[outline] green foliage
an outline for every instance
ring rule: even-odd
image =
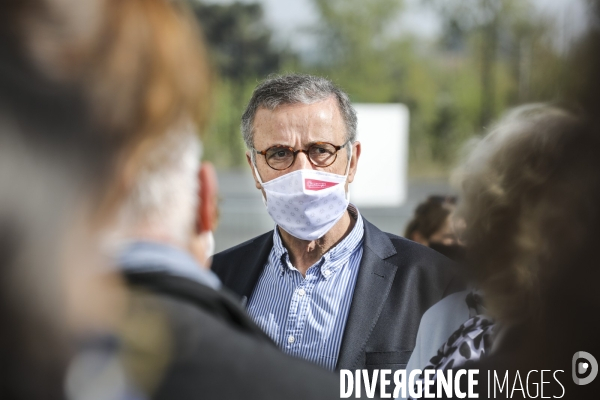
[[[214,60],[222,77],[240,81],[247,77],[261,76],[278,70],[280,66],[281,54],[270,46],[272,33],[269,28],[265,25],[262,6],[257,3],[243,3],[237,2],[229,5],[195,3],[194,11],[202,27]]]
[[[240,120],[245,106],[245,102],[250,96],[257,81],[247,80],[242,87],[239,82],[226,79],[220,79],[216,84],[215,96],[214,113],[212,117],[211,124],[205,136],[204,145],[204,158],[209,161],[213,162],[217,167],[222,168],[237,167],[245,164],[245,146],[240,131]],[[234,99],[233,96],[240,96]]]
[[[206,156],[222,167],[244,164],[244,148],[239,129],[240,117],[255,85],[271,72],[304,72],[327,76],[347,91],[354,102],[402,102],[410,108],[410,174],[415,175],[446,174],[464,140],[484,129],[507,108],[525,102],[554,100],[561,96],[566,71],[564,58],[551,46],[552,25],[532,12],[530,0],[422,0],[443,18],[443,31],[438,40],[433,41],[398,33],[404,3],[399,0],[312,0],[321,19],[314,33],[319,37],[318,62],[307,63],[288,50],[275,48],[271,42],[272,33],[263,18],[260,4],[236,3],[228,5],[202,5],[196,2],[194,8],[204,28],[220,78],[217,84],[216,106],[210,135],[206,142]]]
[[[293,57],[285,52],[274,48],[271,44],[272,32],[263,19],[263,8],[259,3],[205,4],[193,1],[192,8],[202,27],[212,60],[219,77],[215,84],[216,88],[214,114],[205,145],[205,157],[221,167],[241,166],[245,161],[244,153],[245,149],[239,128],[241,116],[247,101],[258,78],[280,70],[282,62]]]
[[[413,175],[445,173],[454,162],[460,146],[471,136],[482,131],[507,108],[528,101],[553,100],[561,90],[562,59],[552,47],[548,37],[551,33],[551,25],[535,15],[528,0],[423,0],[443,18],[444,30],[437,43],[429,43],[423,39],[394,34],[393,25],[399,22],[398,16],[402,11],[402,3],[385,0],[364,2],[337,0],[313,0],[322,17],[319,34],[324,35],[323,44],[324,62],[314,71],[331,77],[350,94],[354,102],[403,102],[409,107],[411,114],[410,137],[410,170]]]

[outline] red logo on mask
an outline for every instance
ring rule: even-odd
[[[305,189],[308,190],[314,190],[316,191],[321,190],[337,185],[338,183],[323,181],[311,179],[306,179],[305,182]]]

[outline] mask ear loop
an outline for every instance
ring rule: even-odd
[[[262,187],[263,183],[263,182],[257,169],[256,165],[255,150],[253,149],[251,149],[251,160],[254,171],[259,183],[260,183]]]
[[[352,143],[349,143],[349,153],[347,166],[345,174],[346,179],[347,178],[349,174],[349,170],[352,156]]]
[[[251,149],[251,160],[255,175],[259,183],[263,186],[263,183],[259,173],[256,166],[255,151],[254,149]],[[263,193],[264,189],[261,192],[261,198],[266,208],[267,204],[266,193]]]
[[[349,170],[352,157],[352,147],[353,149],[352,143],[349,143],[349,154],[345,176],[346,180],[347,180],[349,174]],[[347,192],[346,190],[346,199],[349,203],[350,200],[350,197],[349,188]]]

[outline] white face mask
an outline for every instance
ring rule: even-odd
[[[352,147],[350,147],[350,156],[345,176],[321,171],[305,169],[299,170],[289,173],[263,184],[254,164],[256,175],[266,194],[266,200],[265,204],[268,212],[277,225],[293,236],[303,240],[315,240],[320,238],[332,228],[341,218],[346,210],[349,203],[349,197],[346,192],[345,185],[349,170]]]

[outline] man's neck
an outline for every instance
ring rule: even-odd
[[[291,235],[282,229],[278,229],[283,243],[289,253],[290,261],[295,268],[304,276],[307,270],[318,261],[321,257],[345,238],[352,230],[356,224],[356,220],[350,216],[347,210],[340,220],[322,237],[316,240],[308,241],[299,239]]]
[[[202,268],[206,269],[210,269],[210,262],[206,253],[207,244],[206,239],[203,235],[195,235],[190,237],[186,242],[176,239],[173,235],[168,233],[166,230],[148,225],[139,224],[121,235],[126,239],[141,240],[155,242],[171,246],[187,252],[191,255]]]
[[[170,235],[163,229],[153,227],[150,225],[146,225],[140,224],[127,230],[122,234],[126,239],[132,240],[141,240],[145,241],[156,242],[180,248],[185,248],[185,246]]]

